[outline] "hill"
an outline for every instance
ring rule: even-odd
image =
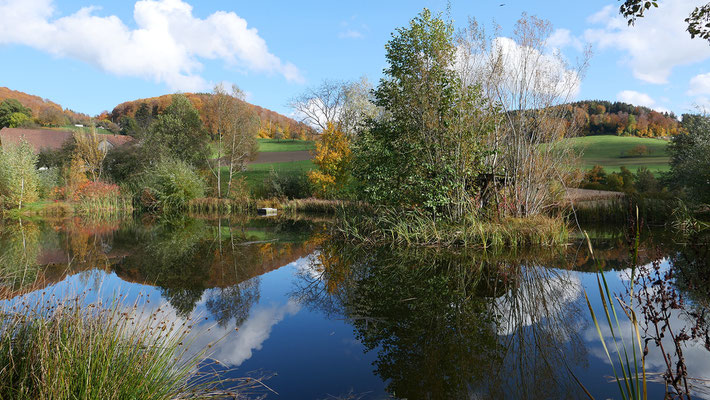
[[[669,170],[669,156],[667,152],[668,142],[660,139],[631,137],[623,137],[607,135],[599,135],[566,139],[572,147],[582,153],[582,164],[585,169],[590,169],[596,165],[600,165],[610,172],[619,170],[622,165],[633,171],[641,167],[645,167],[655,173]]]
[[[86,124],[91,119],[88,115],[65,109],[60,105],[50,100],[41,98],[41,97],[10,89],[6,87],[0,87],[0,102],[9,99],[14,99],[20,102],[24,106],[31,109],[36,123],[43,126],[63,126],[77,123]]]
[[[568,109],[567,118],[576,122],[583,129],[579,134],[583,136],[596,135],[623,135],[643,137],[668,137],[679,133],[681,129],[681,124],[673,113],[659,112],[643,106],[635,106],[627,103],[598,100],[586,100],[565,105]]]
[[[272,138],[276,132],[280,132],[288,137],[302,137],[313,133],[313,129],[307,125],[273,111],[245,102],[252,112],[259,118],[260,124],[259,136],[263,138]],[[120,125],[122,117],[134,117],[139,108],[145,103],[151,111],[154,116],[160,113],[172,102],[172,94],[162,95],[163,96],[135,100],[122,103],[116,106],[107,116],[112,122]],[[193,104],[200,114],[203,120],[205,120],[205,107],[211,94],[207,93],[183,93]]]

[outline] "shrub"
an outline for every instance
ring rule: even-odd
[[[21,208],[23,204],[37,201],[39,192],[38,188],[39,184],[39,179],[36,167],[37,158],[32,148],[26,141],[22,140],[19,145],[8,145],[0,147],[0,198],[5,206],[16,208]]]
[[[649,154],[649,151],[646,145],[636,145],[636,146],[626,152],[625,156],[630,157],[634,157],[641,156]]]
[[[637,190],[642,193],[649,193],[658,192],[660,188],[659,182],[652,172],[650,172],[647,168],[643,167],[638,169],[635,176],[636,186]]]
[[[185,208],[190,200],[203,197],[205,192],[205,184],[193,167],[183,161],[168,159],[163,159],[143,174],[140,191],[140,201],[143,206],[149,209],[159,209],[165,212],[174,212]]]
[[[56,187],[57,188],[60,184],[60,176],[59,172],[57,168],[47,168],[38,172],[38,194],[40,198],[45,199],[50,198],[50,197]]]
[[[313,192],[312,187],[307,175],[304,173],[289,173],[279,174],[273,168],[264,183],[264,197],[272,197],[294,199],[311,197]]]

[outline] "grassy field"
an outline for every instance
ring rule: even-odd
[[[659,139],[632,137],[623,137],[607,135],[601,135],[567,139],[576,150],[583,152],[582,161],[583,167],[588,169],[596,165],[600,165],[609,171],[618,171],[622,165],[635,172],[639,167],[645,167],[655,173],[669,171],[669,156],[665,150],[669,142]],[[637,146],[645,146],[649,153],[639,156],[627,156],[628,152]]]
[[[259,149],[260,152],[274,152],[297,151],[309,151],[315,149],[314,141],[292,140],[261,139],[258,139]]]

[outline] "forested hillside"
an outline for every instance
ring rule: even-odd
[[[44,99],[38,96],[28,94],[20,91],[12,90],[6,87],[0,87],[0,102],[10,99],[17,100],[25,107],[30,109],[32,114],[32,122],[39,125],[48,127],[55,126],[62,126],[77,123],[87,123],[91,119],[88,115],[75,112],[64,108],[58,104],[47,99]]]
[[[246,103],[255,116],[259,121],[259,137],[266,138],[303,138],[313,132],[312,128],[302,123],[278,113],[252,104]],[[135,100],[122,103],[117,106],[108,114],[99,116],[99,119],[107,118],[122,127],[132,124],[131,119],[139,119],[158,115],[163,112],[165,108],[171,104],[173,94],[169,94],[157,97]],[[205,121],[205,107],[207,100],[213,94],[203,93],[185,93],[185,95],[192,103],[198,111],[203,121]]]
[[[569,115],[581,129],[580,135],[584,136],[605,134],[647,137],[662,137],[673,136],[679,132],[681,124],[673,113],[662,113],[643,106],[636,106],[626,103],[597,100],[574,102],[567,105],[570,109]]]

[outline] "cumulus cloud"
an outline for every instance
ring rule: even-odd
[[[523,84],[537,92],[562,98],[566,100],[576,97],[579,92],[581,84],[581,79],[576,71],[568,68],[561,57],[555,54],[543,54],[537,49],[520,45],[512,39],[505,37],[499,37],[494,40],[493,48],[495,52],[494,59],[500,59],[503,65],[503,70],[506,75],[504,79],[510,87]]]
[[[56,56],[78,59],[115,75],[140,77],[167,84],[171,89],[189,91],[206,89],[209,85],[200,75],[203,66],[200,60],[220,60],[230,66],[247,71],[279,74],[289,81],[301,82],[303,78],[295,65],[282,61],[269,51],[266,43],[255,28],[248,27],[247,21],[233,12],[217,11],[203,20],[192,15],[192,5],[180,0],[139,0],[134,5],[135,30],[130,28],[116,16],[97,16],[95,7],[85,7],[73,14],[58,18],[52,18],[55,13],[53,0],[0,0],[0,44],[16,44],[29,46]]]
[[[668,112],[668,110],[658,105],[656,101],[650,96],[647,94],[631,90],[625,90],[618,93],[616,97],[617,100],[622,102],[629,103],[635,105],[647,107],[655,110],[661,112]]]
[[[260,350],[264,342],[269,338],[272,328],[287,316],[297,314],[301,307],[296,301],[289,299],[287,303],[281,306],[259,309],[251,313],[249,317],[240,327],[235,336],[231,337],[227,344],[218,347],[215,351],[212,356],[221,362],[231,366],[238,366],[250,358],[255,350]],[[218,330],[215,336],[223,333]],[[204,341],[205,338],[199,338],[198,341]]]
[[[687,26],[684,20],[698,3],[693,0],[666,0],[659,2],[659,8],[651,10],[645,17],[638,20],[634,26],[628,26],[627,22],[617,13],[615,7],[608,6],[588,18],[588,23],[604,25],[600,28],[588,29],[585,33],[586,40],[597,45],[602,49],[615,49],[625,53],[622,62],[628,65],[637,79],[654,84],[666,84],[674,67],[703,61],[710,57],[710,48],[704,40],[692,40],[686,30]]]
[[[584,49],[584,45],[580,39],[572,34],[570,30],[564,29],[556,29],[548,39],[547,42],[548,47],[555,49],[562,49],[568,47],[570,47],[578,51],[582,51]]]
[[[694,96],[701,95],[710,95],[710,73],[706,73],[697,75],[691,78],[689,86],[688,95]]]

